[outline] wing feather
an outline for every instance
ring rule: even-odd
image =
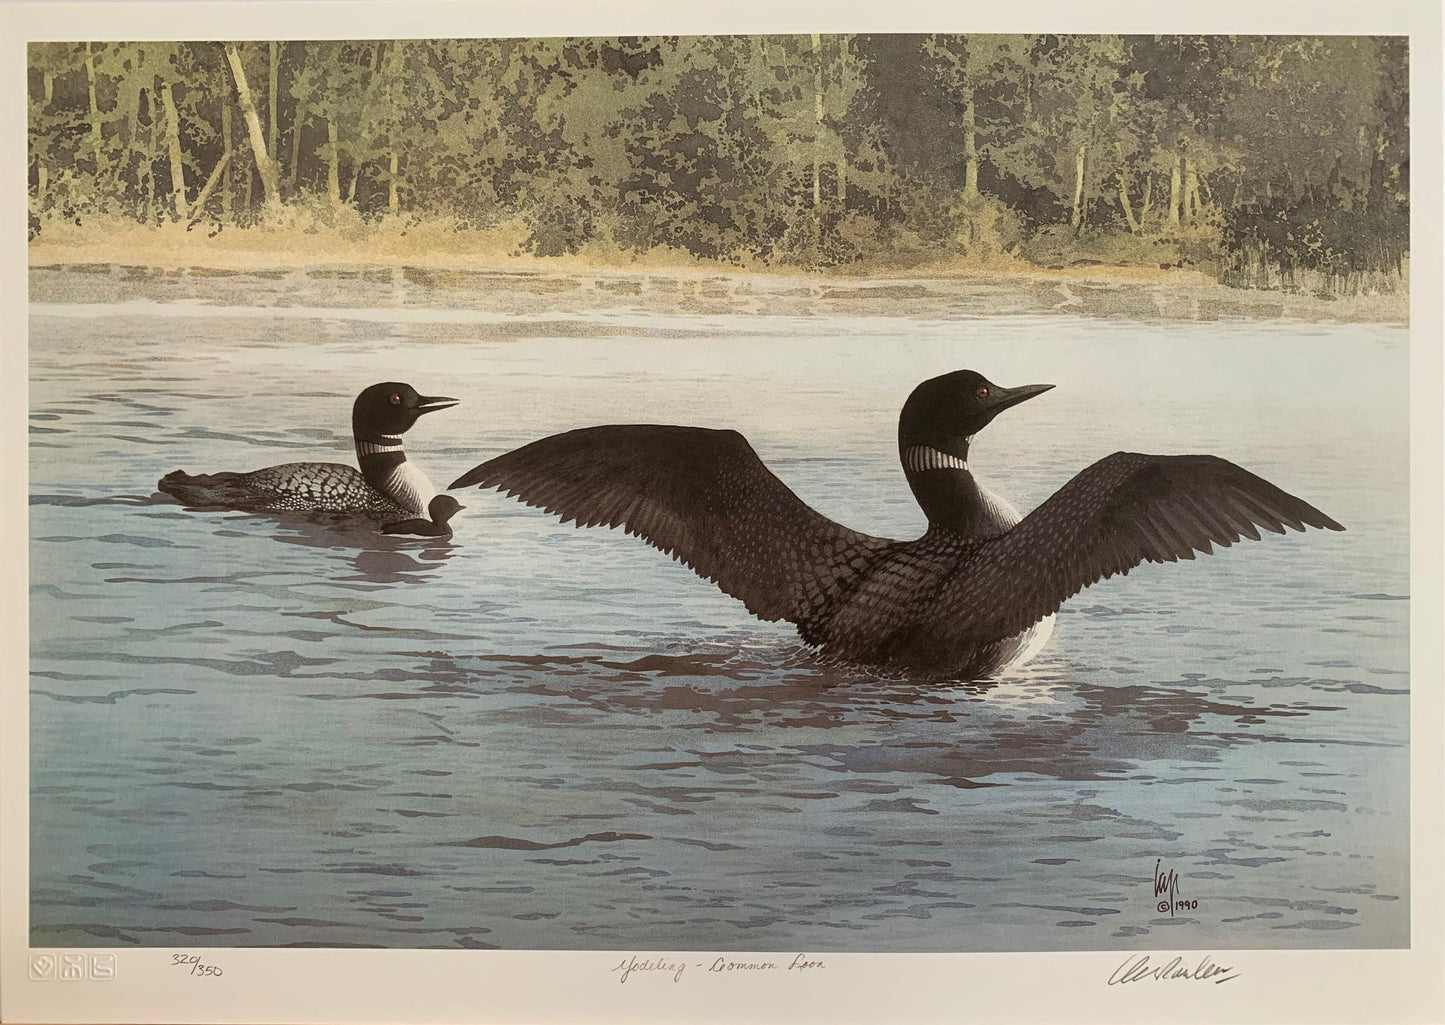
[[[1127,572],[1141,562],[1169,562],[1212,553],[1214,545],[1229,546],[1241,539],[1260,540],[1259,528],[1276,533],[1312,527],[1343,531],[1340,524],[1313,506],[1239,466],[1215,456],[1158,456],[1122,452],[1106,457],[1084,470],[1012,529],[984,543],[961,574],[940,594],[933,614],[940,618],[962,616],[978,623],[985,638],[1011,636],[1056,611],[1065,600],[1100,579]]]
[[[606,525],[640,537],[742,601],[752,613],[766,620],[784,619],[802,625],[822,611],[894,542],[851,530],[814,511],[767,469],[743,436],[735,431],[655,425],[609,425],[582,429],[541,439],[480,464],[450,486],[492,488],[580,526]]]

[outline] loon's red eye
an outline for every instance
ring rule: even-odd
[[[388,401],[393,405],[400,405],[402,401],[402,398],[400,394],[394,392],[389,395]]]
[[[990,392],[988,386],[980,385],[975,390],[975,395],[980,399],[988,399]]]

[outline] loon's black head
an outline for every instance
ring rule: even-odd
[[[377,436],[398,436],[410,429],[421,415],[455,405],[459,401],[453,398],[421,396],[409,384],[386,382],[373,385],[360,393],[353,406],[353,432],[359,438]]]
[[[969,440],[1001,411],[1052,388],[1049,384],[1005,388],[995,385],[979,374],[970,370],[961,370],[928,380],[917,386],[907,400],[900,415],[899,428],[900,455],[906,455],[909,449],[916,447],[934,450],[963,462],[967,458]]]
[[[457,512],[465,508],[453,496],[442,494],[434,497],[428,505],[428,512],[432,521],[440,527],[445,527],[452,516]]]

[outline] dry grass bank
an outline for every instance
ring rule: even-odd
[[[902,267],[885,257],[824,269],[805,269],[795,265],[769,265],[749,259],[739,263],[702,259],[679,249],[659,248],[641,254],[605,241],[588,242],[574,255],[539,257],[522,251],[528,229],[516,223],[483,230],[459,230],[446,223],[361,222],[340,228],[284,217],[276,224],[216,229],[203,224],[149,226],[122,219],[92,219],[82,225],[61,221],[48,222],[28,246],[30,266],[109,263],[171,269],[198,267],[232,270],[317,266],[406,266],[461,269],[483,267],[569,273],[602,272],[757,274],[786,277],[811,276],[830,278],[953,278],[1023,276],[1062,280],[1107,279],[1163,282],[1170,273],[1146,266],[1089,266],[1049,269],[1005,255],[984,259],[959,257],[929,260]]]
[[[680,250],[658,249],[641,255],[606,241],[590,242],[575,256],[540,257],[521,251],[527,229],[518,223],[485,230],[459,230],[450,224],[386,222],[328,226],[311,219],[283,219],[264,226],[215,229],[203,225],[150,227],[123,220],[48,223],[29,244],[28,261],[33,269],[83,265],[115,265],[183,275],[210,271],[240,274],[325,268],[408,268],[416,274],[498,271],[551,278],[570,277],[624,280],[729,279],[727,291],[790,294],[797,291],[862,298],[879,291],[880,312],[922,314],[929,303],[903,297],[909,282],[934,282],[957,297],[977,292],[978,312],[1018,312],[1191,319],[1230,317],[1365,322],[1408,322],[1408,272],[1395,294],[1340,297],[1225,287],[1205,271],[1097,263],[1051,269],[1003,254],[986,259],[960,257],[922,261],[904,267],[882,258],[824,270],[755,263],[735,264],[700,259]],[[881,290],[866,286],[869,281],[892,286]]]

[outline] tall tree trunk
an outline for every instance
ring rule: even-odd
[[[279,202],[276,164],[266,149],[266,144],[259,118],[247,81],[238,50],[235,44],[228,43],[225,47],[226,54],[234,79],[239,104],[248,129],[252,149],[261,179],[263,191],[263,200],[269,208]]]
[[[976,127],[974,91],[969,87],[964,107],[963,126],[963,150],[965,161],[965,172],[964,195],[969,196],[978,196],[978,159],[976,141]]]
[[[298,177],[299,157],[303,127],[306,120],[306,105],[304,99],[298,97],[292,128],[292,144],[290,155],[288,179],[291,192],[293,196],[299,192]]]
[[[122,164],[129,171],[134,165],[134,190],[127,189],[128,193],[133,197],[138,220],[145,221],[142,212],[144,201],[144,176],[146,172],[146,150],[141,141],[146,131],[142,121],[143,108],[146,102],[146,90],[142,87],[136,87],[132,93],[132,104],[126,126],[126,142]],[[117,114],[121,113],[117,104]]]
[[[181,148],[179,118],[174,101],[170,83],[162,78],[160,89],[160,95],[166,126],[166,135],[175,219],[182,224],[189,220],[189,212],[186,198],[183,153]]]
[[[388,211],[393,216],[397,215],[399,210],[398,185],[398,152],[394,145],[390,148],[388,198]]]
[[[1378,131],[1370,150],[1370,168],[1368,178],[1368,187],[1361,208],[1363,212],[1368,212],[1370,208],[1383,201],[1385,197],[1384,187],[1386,167],[1385,159],[1387,140],[1384,131]]]
[[[159,222],[158,211],[160,207],[155,174],[155,164],[158,157],[156,141],[156,129],[158,121],[157,102],[154,89],[146,90],[150,123],[148,127],[144,155],[144,174],[146,182],[147,204],[147,212],[146,223],[153,225]]]
[[[48,188],[49,171],[48,166],[48,146],[37,155],[37,192],[38,208],[43,214]],[[54,73],[46,72],[43,79],[44,87],[44,103],[42,107],[42,112],[48,110],[53,100],[54,82]]]
[[[269,111],[267,149],[273,160],[279,162],[278,140],[279,136],[278,113],[279,71],[279,43],[272,40],[269,44],[268,79],[268,103]],[[278,182],[278,199],[279,197],[279,180]]]
[[[1189,189],[1191,170],[1190,162],[1188,156],[1184,155],[1180,160],[1181,172],[1179,223],[1186,227],[1190,222],[1190,194]]]
[[[234,181],[235,177],[233,163],[228,160],[221,194],[223,215],[227,221],[234,223]],[[223,97],[221,110],[223,151],[228,156],[233,153],[232,108],[228,97]]]
[[[753,89],[751,95],[756,119],[759,123],[763,123],[766,116],[763,97],[760,89]],[[766,61],[769,50],[768,37],[756,36],[754,37],[744,37],[756,46],[756,55]],[[763,204],[765,220],[771,221],[774,208],[774,200],[773,189],[764,186],[763,195]]]
[[[102,124],[98,104],[96,85],[96,75],[91,42],[86,42],[84,66],[86,71],[88,91],[88,108],[91,143],[96,169],[97,180],[105,170],[105,162],[103,154],[103,139]]]
[[[1139,215],[1141,223],[1149,212],[1152,207],[1153,199],[1152,195],[1153,183],[1152,172],[1146,175],[1146,187]]]
[[[854,81],[854,72],[849,55],[850,40],[857,37],[840,34],[837,38],[837,80],[845,95]],[[847,208],[848,156],[841,136],[839,136],[835,167],[837,183],[838,210],[843,213]]]
[[[194,205],[194,212],[197,220],[203,215],[205,206],[210,196],[225,172],[232,158],[232,153],[228,149],[222,156],[207,179],[199,193]]]
[[[1179,201],[1183,198],[1180,194],[1183,190],[1184,177],[1179,168],[1179,153],[1175,153],[1173,162],[1169,166],[1169,223],[1177,228],[1179,224]]]
[[[339,165],[338,132],[334,117],[328,117],[327,122],[328,146],[326,161],[327,173],[327,194],[333,207],[338,208],[342,205],[339,181]]]
[[[1118,189],[1120,203],[1130,230],[1131,234],[1140,234],[1140,225],[1131,208],[1129,197],[1129,181],[1127,168],[1121,168],[1119,172]]]
[[[1083,226],[1083,198],[1085,179],[1085,148],[1081,145],[1076,152],[1075,165],[1076,177],[1071,225],[1076,231]]]
[[[372,50],[370,65],[371,73],[363,96],[357,136],[358,144],[352,170],[346,190],[345,203],[349,205],[353,204],[362,168],[362,159],[370,133],[371,118],[370,113],[376,90],[380,81],[383,55],[383,43],[378,41]]]
[[[815,127],[813,145],[813,174],[812,187],[813,215],[816,229],[821,229],[821,151],[823,139],[824,105],[823,78],[820,34],[814,32],[811,36],[812,51],[814,55],[814,73]]]
[[[1187,223],[1192,223],[1197,220],[1199,209],[1199,190],[1197,169],[1194,163],[1186,156],[1184,160],[1183,189],[1183,220]]]

